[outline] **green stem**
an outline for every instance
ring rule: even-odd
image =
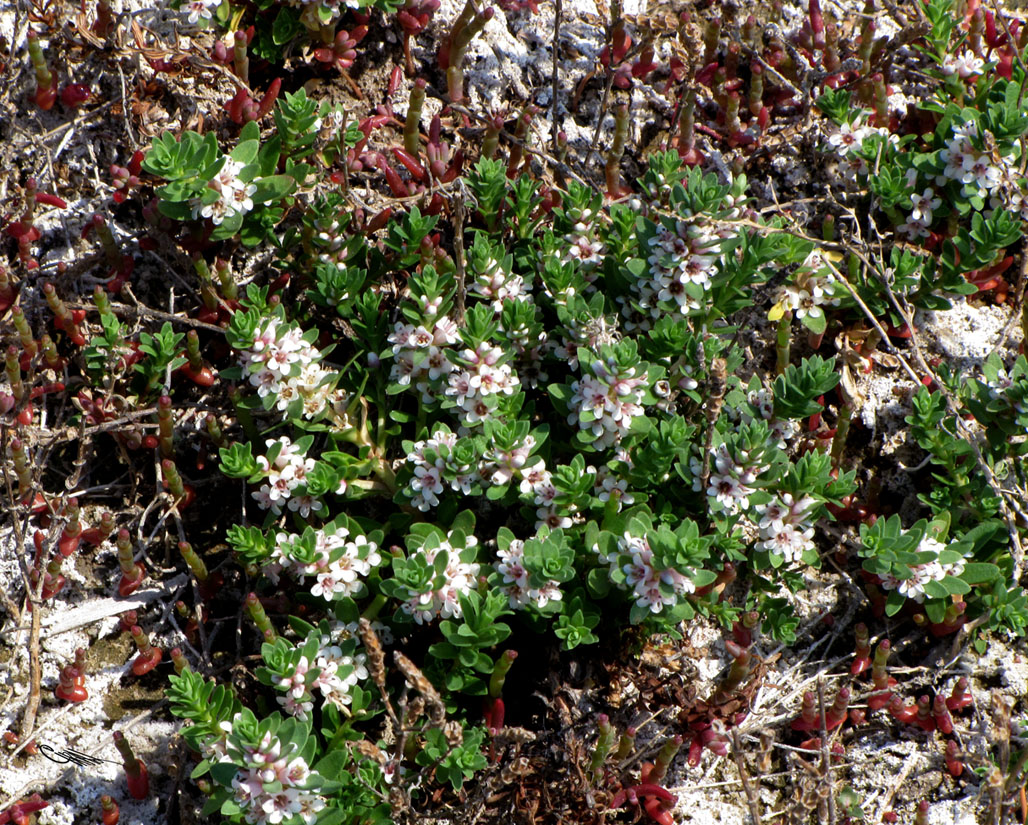
[[[836,428],[836,433],[833,439],[831,449],[831,457],[833,467],[839,467],[841,462],[847,439],[853,412],[852,405],[845,403],[840,407]]]
[[[777,323],[776,364],[776,375],[781,375],[785,372],[790,360],[790,345],[792,312],[788,310]]]
[[[374,621],[377,617],[382,609],[387,604],[387,598],[382,594],[377,594],[374,598],[370,605],[362,612],[362,617],[370,621]]]

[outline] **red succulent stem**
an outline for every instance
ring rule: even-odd
[[[953,688],[951,694],[946,700],[946,706],[949,711],[954,712],[958,712],[969,706],[973,703],[973,698],[967,690],[969,682],[966,677],[961,676]]]
[[[119,807],[110,795],[103,795],[100,800],[101,804],[101,819],[102,825],[119,825],[120,817]]]
[[[856,646],[855,657],[850,669],[851,675],[856,676],[871,667],[871,654],[868,629],[865,623],[858,623],[855,627]]]
[[[43,800],[37,792],[29,797],[14,804],[0,813],[0,825],[6,825],[11,822],[15,825],[22,825],[30,822],[30,815],[47,807],[49,803]],[[25,751],[29,750],[27,745]]]
[[[122,756],[126,774],[128,790],[133,799],[141,800],[149,797],[149,785],[148,772],[145,764],[133,754],[130,746],[121,731],[115,731],[113,737],[117,748]]]
[[[139,651],[138,655],[132,665],[132,670],[135,675],[141,676],[147,673],[160,663],[162,656],[162,650],[151,645],[145,633],[137,626],[132,626],[130,632]]]

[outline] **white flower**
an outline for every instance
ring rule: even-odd
[[[838,150],[839,154],[843,156],[850,152],[853,148],[859,148],[866,133],[864,129],[860,125],[858,120],[853,123],[844,123],[838,129],[838,131],[829,137],[828,142]]]
[[[911,195],[912,206],[911,219],[919,222],[928,227],[932,223],[933,215],[933,210],[938,208],[942,202],[941,198],[937,197],[933,197],[934,193],[933,189],[930,187],[923,191],[922,195],[914,194]]]
[[[205,22],[211,20],[214,10],[221,4],[221,0],[194,0],[184,4],[178,10],[186,15],[187,22],[191,25],[196,25],[202,20]]]
[[[973,52],[965,50],[960,56],[946,55],[940,67],[943,74],[948,76],[956,73],[963,80],[975,75],[981,74],[984,68],[985,62],[982,58],[976,56]]]

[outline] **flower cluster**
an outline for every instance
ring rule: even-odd
[[[331,524],[321,529],[306,531],[301,537],[282,533],[276,535],[276,546],[272,554],[273,562],[278,565],[276,572],[285,569],[298,579],[316,578],[311,588],[312,595],[331,601],[359,597],[366,592],[365,580],[373,570],[382,564],[383,558],[376,543],[361,535],[351,536],[348,529],[340,525]]]
[[[945,146],[939,153],[939,158],[944,165],[940,173],[935,177],[935,182],[941,186],[954,182],[961,184],[961,195],[968,198],[989,196],[989,204],[992,209],[1003,208],[1020,214],[1021,220],[1028,220],[1028,201],[1025,197],[1022,177],[1018,172],[1013,154],[1000,155],[999,151],[978,147],[983,143],[977,122],[970,120],[965,123],[954,123],[952,137],[946,141]]]
[[[935,560],[909,566],[910,574],[906,579],[900,579],[890,574],[880,576],[882,587],[887,590],[896,590],[906,598],[922,603],[925,597],[925,584],[932,581],[940,581],[948,576],[959,577],[964,570],[965,563],[962,559],[945,564]],[[946,545],[931,537],[925,537],[918,546],[918,552],[929,552],[937,554],[947,549]]]
[[[510,607],[514,609],[524,609],[527,605],[542,610],[551,602],[561,600],[563,596],[559,588],[559,581],[547,580],[541,587],[531,587],[530,575],[524,564],[524,541],[519,539],[511,539],[506,548],[501,547],[497,549],[498,560],[492,565],[503,581],[499,588],[508,598]]]
[[[564,326],[564,335],[561,343],[553,350],[556,357],[567,362],[571,369],[579,369],[579,349],[597,351],[603,346],[615,343],[620,337],[616,324],[603,316],[583,321],[573,317],[569,318]]]
[[[401,605],[401,610],[413,618],[417,624],[424,624],[438,618],[462,617],[462,609],[459,598],[477,587],[480,565],[473,560],[477,554],[478,539],[472,535],[464,537],[464,547],[453,547],[451,534],[447,539],[428,542],[415,550],[413,556],[426,569],[441,569],[441,573],[433,577],[425,589],[415,592],[408,591],[408,596]],[[445,561],[437,562],[440,558]]]
[[[251,495],[262,509],[269,509],[276,515],[281,514],[283,505],[305,517],[322,509],[323,503],[306,492],[306,475],[315,467],[315,459],[306,457],[305,450],[298,449],[287,436],[276,439],[267,440],[265,445],[269,448],[267,455],[257,457],[257,462],[266,475],[265,483]]]
[[[366,654],[362,653],[347,654],[331,635],[318,633],[318,649],[313,661],[302,655],[291,669],[291,673],[271,676],[272,685],[283,693],[275,698],[288,714],[305,721],[314,708],[312,690],[318,690],[325,701],[342,708],[353,703],[352,690],[358,683],[367,679]],[[313,679],[307,676],[313,670]]]
[[[675,605],[685,596],[696,591],[693,582],[679,571],[671,568],[659,570],[653,566],[653,552],[646,536],[637,536],[627,530],[617,541],[617,550],[604,554],[598,545],[593,547],[602,562],[610,566],[609,579],[622,590],[629,590],[636,605],[647,609],[653,615]]]
[[[788,442],[798,434],[799,428],[795,421],[787,419],[779,419],[774,416],[774,395],[771,390],[762,387],[758,389],[751,389],[747,391],[747,401],[750,407],[756,412],[760,419],[767,422],[775,441],[771,444],[781,450],[786,450]],[[730,409],[727,414],[733,418],[737,415],[739,420],[745,424],[751,423],[756,418],[743,407],[737,409]]]
[[[708,480],[707,495],[729,515],[739,513],[749,508],[749,500],[758,487],[754,484],[767,467],[763,463],[752,461],[746,451],[733,452],[727,444],[720,444],[713,451],[713,466]],[[692,490],[699,491],[701,486],[701,460],[693,456],[689,461],[694,478]]]
[[[808,325],[820,326],[824,322],[824,305],[839,305],[838,283],[830,268],[826,265],[820,249],[813,249],[802,264],[776,294],[776,305],[783,311],[787,310],[792,312],[794,318]]]
[[[491,302],[494,309],[499,313],[502,309],[505,301],[527,301],[530,297],[530,288],[522,276],[514,273],[510,265],[511,261],[507,258],[500,260],[493,256],[485,254],[469,256],[469,268],[473,278],[469,285],[469,291]]]
[[[796,501],[790,493],[782,493],[767,503],[754,505],[760,516],[758,524],[761,540],[757,546],[777,557],[786,563],[800,563],[804,552],[814,549],[813,537],[814,530],[811,518],[817,506],[817,502],[813,497],[805,496]]]
[[[838,162],[838,167],[848,183],[856,183],[859,178],[869,174],[869,167],[867,158],[862,150],[866,139],[875,136],[890,142],[895,142],[899,139],[885,127],[873,127],[861,123],[861,115],[854,120],[844,123],[828,139],[828,143],[834,149]]]
[[[563,257],[564,262],[574,261],[580,266],[588,281],[595,276],[594,270],[602,263],[605,246],[603,242],[595,237],[595,233],[590,221],[591,211],[586,209],[582,220],[574,224],[572,231],[565,236],[567,247]]]
[[[616,512],[620,512],[625,505],[631,505],[635,503],[635,498],[628,490],[628,480],[622,476],[617,464],[612,462],[598,468],[592,467],[587,468],[595,477],[593,495],[606,505],[611,501]],[[631,469],[631,461],[626,451],[620,448],[616,448],[615,455],[616,461]]]
[[[447,348],[460,341],[456,323],[450,318],[445,316],[435,320],[432,327],[397,322],[392,333],[388,337],[394,362],[391,371],[390,380],[401,386],[414,387],[421,392],[423,402],[430,403],[438,398],[447,376],[457,368],[450,358]]]
[[[450,373],[444,394],[453,405],[465,429],[479,425],[490,417],[501,396],[512,396],[519,387],[520,380],[506,360],[505,352],[499,347],[483,341],[474,349],[465,349],[460,353],[459,360],[462,368]]]
[[[207,188],[218,194],[215,199],[207,194],[195,197],[191,203],[194,219],[201,217],[210,219],[215,226],[220,225],[224,220],[237,214],[245,214],[254,208],[253,196],[258,188],[251,182],[241,180],[238,176],[246,164],[226,156],[219,172],[207,183]]]
[[[234,744],[230,736],[228,751],[223,760],[239,766],[239,770],[231,783],[234,799],[241,809],[247,822],[253,825],[275,825],[299,816],[305,825],[313,825],[326,803],[324,798],[308,788],[312,773],[306,761],[293,745],[284,750],[281,741],[269,732],[264,734],[257,745]],[[226,722],[230,731],[235,725]]]
[[[702,308],[699,299],[705,290],[709,290],[721,256],[721,239],[713,229],[695,220],[657,223],[655,234],[647,241],[650,248],[648,277],[642,277],[632,281],[633,300],[630,304],[622,302],[622,311],[635,324],[647,328],[655,320],[668,313],[684,315]]]
[[[332,374],[321,366],[322,353],[312,345],[310,335],[305,336],[299,328],[281,323],[277,317],[269,317],[254,330],[252,342],[248,349],[240,352],[239,359],[245,376],[268,406],[272,404],[284,414],[297,402],[304,418],[311,419],[323,413],[330,404],[344,401],[346,395],[332,388],[331,379]]]
[[[439,496],[447,486],[454,491],[467,495],[471,493],[472,485],[480,478],[478,454],[472,441],[464,441],[458,448],[458,436],[445,428],[434,432],[429,439],[416,442],[406,456],[406,460],[412,467],[414,475],[408,483],[406,494],[410,496],[412,505],[425,512],[439,504]]]
[[[638,367],[621,367],[613,355],[608,354],[604,357],[596,357],[587,364],[581,364],[587,373],[571,384],[572,395],[569,402],[568,423],[579,427],[581,433],[598,448],[612,447],[629,431],[633,418],[643,414],[643,395],[649,384],[647,374]]]

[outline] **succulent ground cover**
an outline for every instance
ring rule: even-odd
[[[631,8],[627,3],[259,2],[198,1],[162,5],[25,3],[2,13],[0,312],[4,365],[0,386],[4,681],[0,823],[159,822],[335,823],[440,822],[1007,822],[1026,818],[1025,556],[1028,527],[1028,363],[1024,351],[1028,27],[1018,12],[973,1],[770,4],[753,14],[726,2]]]

